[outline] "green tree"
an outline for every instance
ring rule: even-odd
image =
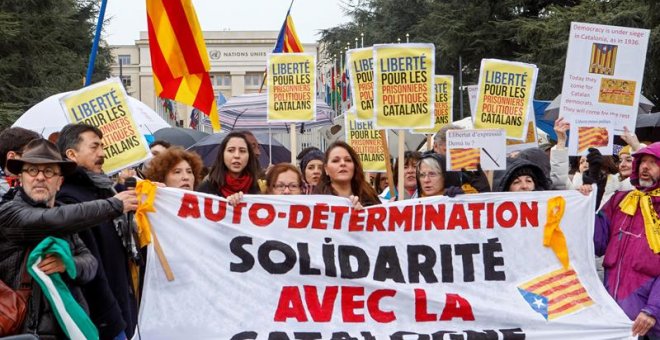
[[[72,90],[82,87],[94,35],[99,2],[90,0],[6,0],[0,2],[0,130],[12,124],[28,108],[49,96],[60,92]],[[93,81],[105,79],[109,74],[111,58],[109,50],[106,46],[100,46],[95,66]]]
[[[561,92],[570,26],[572,21],[651,29],[642,92],[654,102],[660,104],[660,14],[657,7],[657,0],[547,0],[543,1],[525,0],[431,0],[425,1],[405,0],[401,1],[385,0],[349,0],[345,5],[346,12],[351,19],[348,23],[322,31],[321,40],[332,53],[361,33],[365,33],[365,45],[393,42],[409,33],[411,42],[434,42],[436,49],[436,73],[454,75],[457,82],[459,72],[458,61],[461,57],[463,84],[477,83],[481,59],[494,58],[535,63],[539,68],[539,79],[537,83],[536,99],[552,99]],[[467,95],[463,102],[467,105]]]

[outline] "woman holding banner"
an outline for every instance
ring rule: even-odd
[[[152,181],[164,183],[168,187],[173,187],[188,190],[194,190],[196,186],[201,182],[201,175],[203,167],[203,163],[200,157],[197,153],[186,151],[179,147],[172,147],[160,153],[150,161],[150,165],[147,169],[145,173],[146,178]]]
[[[446,161],[445,156],[433,153],[422,156],[417,165],[416,171],[417,177],[417,193],[412,197],[426,197],[444,195],[451,197],[465,193],[460,187],[460,173],[456,172],[446,172]]]
[[[345,197],[350,199],[355,207],[376,205],[381,203],[380,199],[373,188],[365,179],[363,168],[358,156],[354,150],[346,143],[342,141],[336,141],[329,146],[325,153],[323,165],[324,167],[324,173],[314,193],[319,194],[325,194]]]
[[[216,161],[212,167],[208,177],[199,187],[197,191],[217,195],[225,198],[237,193],[256,194],[260,193],[258,187],[257,180],[257,176],[259,169],[257,160],[243,133],[232,132],[227,135],[221,143]]]

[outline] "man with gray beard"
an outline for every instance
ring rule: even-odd
[[[605,287],[618,304],[633,322],[632,333],[642,339],[660,339],[660,323],[656,322],[660,314],[660,219],[658,215],[660,211],[660,143],[659,141],[637,151],[633,156],[631,183],[636,190],[616,192],[597,214],[594,237],[596,256],[604,255]]]

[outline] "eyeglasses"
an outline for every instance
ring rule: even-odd
[[[291,183],[287,185],[287,184],[282,183],[278,183],[274,185],[273,188],[279,191],[284,191],[285,188],[288,188],[290,192],[291,191],[299,190],[300,189],[300,185],[296,183]]]
[[[22,172],[24,172],[28,174],[32,177],[36,177],[41,172],[42,172],[45,178],[51,178],[57,175],[61,174],[52,169],[48,167],[43,169],[39,169],[39,168],[32,166],[33,167],[28,167],[23,169]]]
[[[420,173],[419,176],[420,179],[423,179],[427,177],[430,179],[432,179],[436,178],[440,176],[440,173],[431,171],[430,172],[424,173]]]

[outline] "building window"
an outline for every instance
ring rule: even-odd
[[[131,60],[130,55],[118,55],[118,63],[122,65],[127,65],[131,64]]]
[[[260,73],[253,72],[251,73],[246,73],[245,78],[245,86],[248,87],[260,87],[262,83],[263,79],[263,73],[259,72]]]
[[[122,83],[125,89],[131,87],[131,77],[127,75],[122,75],[121,78]]]
[[[228,74],[216,74],[215,77],[215,84],[216,86],[227,87],[231,87],[231,76]]]

